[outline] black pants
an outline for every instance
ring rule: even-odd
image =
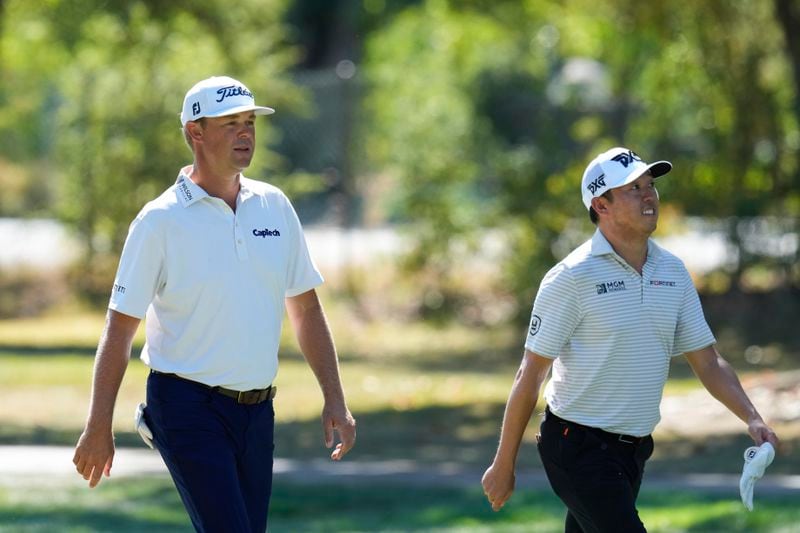
[[[645,528],[638,515],[636,504],[646,461],[653,453],[653,440],[649,435],[632,443],[621,442],[616,435],[563,420],[553,415],[548,410],[542,423],[538,448],[548,479],[555,493],[565,504],[568,510],[565,525],[565,533],[645,532]]]

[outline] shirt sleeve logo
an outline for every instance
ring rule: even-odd
[[[541,324],[541,319],[537,314],[533,314],[531,318],[530,324],[529,331],[530,336],[534,336],[539,332]]]

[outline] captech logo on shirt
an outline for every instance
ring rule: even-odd
[[[626,290],[625,282],[622,280],[618,280],[616,281],[607,282],[601,283],[596,285],[597,294],[605,294],[611,292],[616,292]]]
[[[272,236],[278,237],[281,235],[278,229],[272,230],[265,228],[263,229],[253,229],[251,233],[255,236],[264,238],[269,237],[274,237]]]

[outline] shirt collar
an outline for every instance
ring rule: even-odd
[[[608,255],[610,254],[619,257],[611,245],[598,227],[595,232],[591,240],[591,254],[594,256]],[[661,254],[660,248],[654,243],[652,239],[648,239],[648,248],[646,264],[655,264]]]
[[[591,252],[593,256],[598,256],[612,254],[616,254],[613,248],[602,233],[598,227],[595,232],[591,240]]]
[[[181,203],[185,208],[200,200],[208,196],[207,192],[191,180],[190,176],[193,168],[190,164],[180,170],[176,183],[176,193]]]
[[[252,188],[249,187],[247,178],[240,174],[240,189],[238,197],[239,204],[243,202],[255,194]]]

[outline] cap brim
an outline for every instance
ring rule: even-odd
[[[672,170],[672,165],[670,162],[661,160],[651,164],[647,167],[650,171],[654,178],[657,178],[664,175],[668,173]]]
[[[215,114],[208,114],[203,116],[213,118],[237,114],[245,112],[252,111],[257,115],[267,115],[275,113],[274,108],[260,106],[246,105],[247,106],[242,106],[226,109],[222,112]]]
[[[671,171],[672,167],[671,163],[667,161],[657,161],[657,162],[646,165],[640,172],[634,172],[627,176],[623,182],[613,187],[609,187],[609,189],[621,187],[635,181],[649,171],[654,178],[657,178],[666,174]]]

